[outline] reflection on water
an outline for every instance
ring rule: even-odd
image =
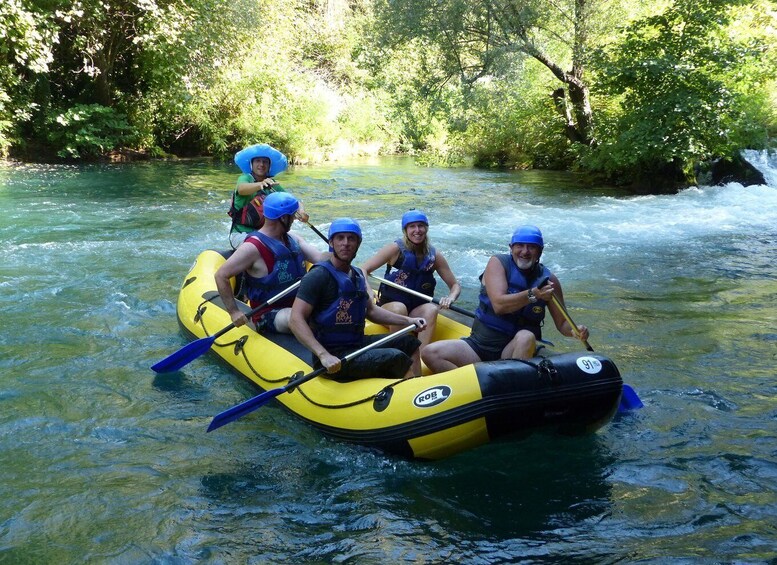
[[[438,463],[407,462],[327,439],[272,403],[217,434],[203,431],[214,414],[251,396],[252,388],[205,355],[171,375],[154,375],[148,367],[184,345],[175,320],[175,295],[194,258],[203,248],[227,248],[229,194],[238,174],[229,163],[194,161],[95,166],[0,165],[0,401],[0,463],[4,479],[0,484],[0,562],[112,562],[463,561],[481,563],[528,561],[601,562],[680,559],[766,562],[777,548],[777,456],[774,451],[777,275],[777,188],[730,185],[687,190],[675,195],[633,197],[611,190],[578,187],[573,175],[417,168],[406,158],[293,169],[278,180],[304,200],[313,224],[324,233],[332,219],[346,214],[361,221],[365,234],[360,261],[400,234],[399,217],[412,206],[424,209],[431,218],[430,235],[464,285],[460,306],[474,309],[478,278],[491,254],[503,251],[515,225],[529,221],[541,227],[547,243],[542,260],[561,278],[571,315],[590,328],[592,347],[613,359],[647,406],[586,438],[532,437],[520,443],[491,445]],[[576,342],[547,330],[561,352],[577,347]],[[296,230],[320,249],[325,244],[302,225]]]

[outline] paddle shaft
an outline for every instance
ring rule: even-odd
[[[271,305],[295,290],[301,285],[301,279],[268,300],[267,301],[246,313],[246,318],[250,320],[252,316],[267,307]],[[235,327],[234,321],[233,322],[221,330],[211,336],[214,340]]]
[[[570,324],[572,331],[576,337],[582,341],[588,351],[592,352],[594,351],[592,347],[587,340],[583,340],[576,325],[569,314],[564,306],[558,298],[553,294],[551,294],[551,298],[554,303],[559,309],[562,313],[568,323]]]
[[[308,221],[303,222],[306,223],[322,240],[328,243],[329,242],[327,237],[321,232],[312,224]]]
[[[374,279],[386,285],[403,291],[417,297],[439,305],[440,304],[439,300],[431,296],[418,292],[414,290],[395,283],[374,275],[369,275]],[[461,308],[451,304],[448,309],[470,317],[475,319],[475,313]]]
[[[632,410],[636,410],[643,407],[643,404],[636,392],[631,386],[624,383],[622,387],[622,393],[620,402],[617,411],[621,414]],[[582,340],[576,325],[569,314],[565,307],[555,295],[551,293],[551,299],[560,310],[567,321],[570,325],[575,336],[583,342],[589,352],[593,352],[593,349],[587,340]],[[547,282],[547,278],[538,283],[538,288],[543,287]]]
[[[193,341],[162,360],[153,365],[151,369],[158,373],[170,372],[178,370],[203,354],[208,351],[216,339],[236,326],[233,322],[212,335]],[[263,309],[279,300],[297,288],[302,282],[298,281],[278,294],[272,297],[261,305],[251,310],[245,317],[249,318]]]
[[[368,345],[360,349],[346,355],[340,359],[342,364],[359,356],[367,351],[381,346],[416,329],[415,324],[411,324]],[[321,367],[315,371],[298,379],[294,379],[284,387],[284,392],[292,390],[298,386],[310,380],[322,372],[326,371],[326,368]]]
[[[216,415],[211,422],[207,430],[209,432],[235,420],[259,408],[281,394],[288,392],[327,371],[326,367],[321,367],[311,372],[298,378],[290,377],[290,382],[285,386],[266,391],[244,402]],[[412,324],[372,343],[341,358],[342,364],[370,350],[378,347],[414,330],[416,326]]]

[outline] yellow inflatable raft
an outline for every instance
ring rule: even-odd
[[[529,361],[505,360],[470,365],[448,372],[402,380],[369,378],[345,383],[326,376],[319,376],[276,398],[286,408],[328,436],[410,458],[440,459],[497,439],[520,438],[537,429],[548,429],[564,433],[592,432],[609,421],[617,409],[623,385],[618,369],[610,359],[597,354],[582,352],[533,359]],[[248,379],[263,391],[285,386],[296,372],[311,373],[313,356],[290,335],[260,334],[245,326],[229,330],[214,342],[210,350],[235,371]],[[200,254],[184,281],[178,298],[177,313],[180,326],[192,339],[210,336],[232,323],[216,291],[214,273],[225,260],[221,253],[209,250]],[[434,340],[468,336],[469,327],[444,315],[439,315]],[[387,333],[386,327],[368,324],[367,333]],[[214,433],[229,433],[227,428]]]

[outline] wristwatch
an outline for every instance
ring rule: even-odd
[[[528,299],[529,303],[536,303],[538,298],[534,295],[532,287],[527,292]]]

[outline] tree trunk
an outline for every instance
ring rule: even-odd
[[[578,77],[583,75],[580,67],[576,68],[573,73],[565,72],[560,66],[541,51],[529,43],[525,43],[522,47],[523,51],[545,65],[561,82],[565,84],[569,94],[568,99],[563,88],[555,90],[552,94],[557,110],[564,117],[566,126],[565,131],[567,137],[574,143],[580,143],[590,146],[594,145],[593,132],[593,117],[590,103],[588,86]]]
[[[576,125],[576,132],[579,138],[579,142],[589,146],[595,146],[595,140],[593,134],[593,117],[590,104],[589,91],[587,85],[581,81],[580,83],[570,83],[568,84],[570,102],[574,113]]]

